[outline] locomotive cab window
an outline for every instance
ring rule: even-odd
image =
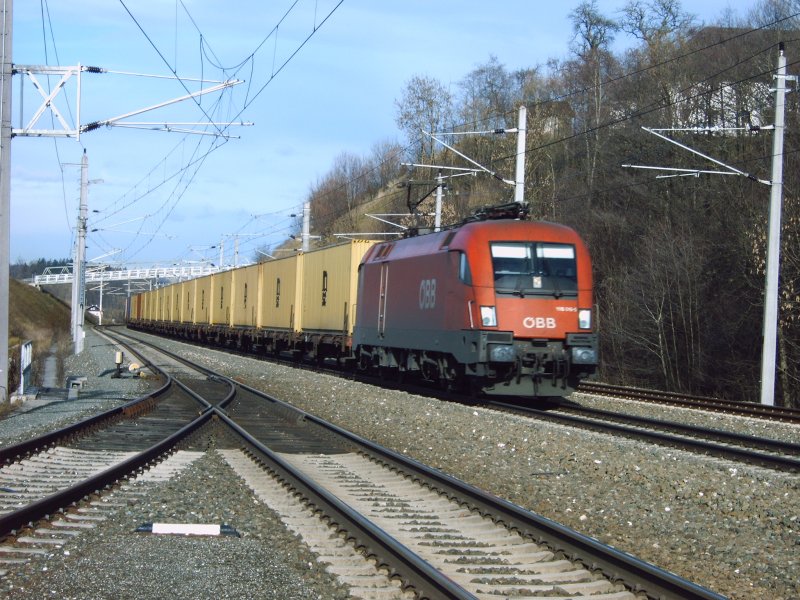
[[[577,265],[574,245],[539,242],[503,242],[491,244],[491,252],[495,286],[495,292],[522,296],[531,295],[552,295],[556,297],[577,295]]]
[[[464,252],[456,251],[459,258],[459,278],[461,282],[468,285],[472,285],[472,277],[470,268],[467,256]]]

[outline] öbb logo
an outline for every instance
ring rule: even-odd
[[[551,317],[526,317],[523,321],[523,327],[530,329],[555,329],[557,325],[556,323],[556,319]]]
[[[432,279],[423,279],[420,284],[419,293],[419,305],[422,310],[434,308],[436,303],[436,278]]]

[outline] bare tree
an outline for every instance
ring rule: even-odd
[[[401,168],[401,163],[403,155],[403,149],[401,145],[395,141],[384,140],[384,141],[375,143],[372,147],[372,151],[370,161],[372,172],[373,191],[377,191],[391,184],[391,182],[399,176]]]
[[[449,91],[436,79],[424,76],[414,76],[406,85],[400,100],[396,102],[397,113],[396,122],[400,129],[405,132],[410,143],[417,149],[415,154],[417,159],[432,158],[435,154],[435,142],[425,136],[422,132],[436,132],[450,127],[452,123],[452,97]]]
[[[486,63],[479,65],[459,82],[461,93],[458,112],[462,122],[466,127],[486,129],[506,127],[506,116],[514,110],[512,77],[494,55]]]
[[[577,84],[583,88],[583,93],[577,95],[574,104],[584,130],[585,178],[589,198],[593,196],[598,157],[602,150],[603,134],[600,124],[607,120],[608,110],[604,81],[608,78],[609,71],[614,61],[609,49],[610,45],[619,26],[615,21],[601,14],[598,9],[596,0],[586,0],[570,13],[574,33],[575,51],[580,59],[566,66]]]
[[[644,47],[633,55],[639,56],[643,66],[648,66],[649,79],[648,83],[658,90],[662,106],[666,108],[669,119],[664,125],[679,126],[671,110],[677,101],[676,94],[680,86],[680,67],[673,62],[665,59],[676,54],[693,30],[696,17],[682,10],[680,0],[631,0],[623,9],[623,16],[621,20],[621,29],[644,42]],[[661,65],[656,68],[651,68],[655,65]]]

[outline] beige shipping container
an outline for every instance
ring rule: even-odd
[[[152,321],[156,321],[159,319],[158,302],[158,288],[148,291],[148,319]]]
[[[170,307],[168,320],[174,322],[180,322],[181,296],[181,283],[176,283],[166,287],[166,294],[168,295]]]
[[[295,254],[288,257],[261,263],[261,278],[258,320],[258,326],[267,329],[275,329],[299,332],[302,325],[300,317],[301,285],[303,273],[304,256],[300,254]]]
[[[165,287],[162,286],[157,289],[158,313],[158,320],[163,322],[169,320],[169,312],[170,308],[169,295]]]
[[[210,324],[215,325],[230,325],[231,314],[231,299],[233,292],[232,282],[233,280],[233,271],[229,270],[212,275],[211,291],[210,320]]]
[[[129,319],[133,321],[143,320],[144,295],[142,292],[131,297],[130,302]]]
[[[153,321],[153,291],[142,292],[142,319],[149,321]]]
[[[233,272],[232,307],[232,325],[239,327],[256,327],[258,323],[259,307],[259,295],[261,271],[261,264],[256,264],[237,269]]]
[[[181,282],[181,306],[180,321],[183,323],[194,323],[195,305],[195,299],[196,279]]]
[[[355,320],[358,268],[362,257],[375,242],[363,240],[352,240],[347,243],[304,254],[304,285],[302,293],[302,326],[304,332],[319,331],[351,334]]]
[[[213,275],[208,275],[195,280],[194,300],[195,314],[194,323],[199,324],[208,324],[210,321],[212,294]]]

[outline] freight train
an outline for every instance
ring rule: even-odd
[[[383,242],[357,240],[165,286],[131,297],[128,327],[258,354],[291,356],[298,360],[338,363],[341,367],[377,372],[394,379],[422,380],[446,388],[485,394],[537,398],[563,396],[571,392],[580,380],[594,374],[598,361],[590,256],[578,233],[564,225],[524,220],[525,213],[508,207],[481,211],[464,223],[442,231]]]

